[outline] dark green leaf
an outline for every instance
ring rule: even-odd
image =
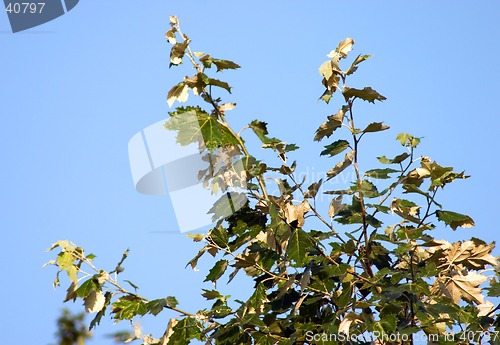
[[[279,139],[275,138],[269,138],[267,135],[269,134],[267,128],[267,123],[262,121],[254,120],[249,125],[249,126],[254,132],[257,136],[262,142],[262,143],[267,145],[268,144],[278,143],[282,142]]]
[[[228,266],[228,261],[226,260],[220,260],[216,262],[216,264],[210,270],[209,274],[206,277],[204,281],[211,281],[215,283],[224,273],[226,270]]]
[[[194,339],[201,340],[202,338],[202,330],[204,329],[203,325],[201,321],[197,321],[194,317],[186,317],[178,322],[173,328],[173,333],[171,333],[169,339],[168,344],[173,345],[187,345],[191,343],[190,340]]]
[[[167,307],[174,308],[176,307],[178,303],[175,297],[169,296],[170,297],[159,299],[153,300],[149,302],[145,305],[148,313],[149,313],[155,316],[159,314],[163,309]]]
[[[455,231],[457,227],[468,228],[475,226],[473,219],[466,215],[450,211],[445,211],[437,210],[436,215],[438,219],[448,225]]]
[[[112,313],[114,314],[113,318],[120,320],[130,320],[134,317],[138,315],[144,315],[147,311],[146,303],[145,303],[139,298],[135,296],[129,295],[120,298],[112,304]]]
[[[202,296],[206,298],[207,300],[220,299],[224,299],[224,296],[219,293],[219,292],[215,290],[211,290],[203,289],[204,293],[203,291]]]
[[[308,250],[311,246],[311,242],[312,240],[308,234],[301,229],[297,227],[293,232],[289,241],[286,252],[290,258],[295,261],[297,265],[302,266],[310,260],[307,256]]]
[[[330,144],[325,146],[325,150],[324,150],[319,154],[322,155],[328,155],[332,157],[342,152],[348,148],[349,146],[349,142],[345,140],[338,140]]]
[[[101,291],[101,288],[98,282],[93,278],[91,278],[87,280],[76,290],[76,294],[81,298],[85,298],[89,295],[91,291]]]

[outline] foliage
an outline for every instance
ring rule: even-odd
[[[500,318],[492,299],[500,294],[498,260],[490,254],[495,246],[476,238],[452,243],[432,237],[437,227],[466,228],[474,226],[472,217],[443,208],[436,197],[445,187],[456,180],[469,177],[416,152],[421,139],[408,133],[398,134],[396,140],[403,149],[394,157],[378,156],[379,165],[364,171],[360,168],[359,155],[365,137],[388,129],[387,124],[355,117],[355,104],[364,101],[371,103],[385,101],[385,97],[370,87],[346,87],[346,81],[370,55],[358,55],[346,69],[341,66],[352,49],[355,40],[348,38],[341,42],[319,69],[325,91],[319,98],[328,104],[336,92],[342,96],[344,104],[321,124],[314,135],[314,140],[327,142],[320,154],[333,162],[324,179],[307,183],[296,178],[297,163],[288,161],[289,153],[299,147],[270,136],[265,122],[255,120],[238,133],[226,122],[226,113],[236,106],[215,96],[214,92],[232,92],[229,84],[206,74],[214,69],[218,72],[240,68],[236,63],[191,51],[191,41],[181,31],[177,17],[171,17],[171,28],[166,35],[172,46],[169,65],[177,66],[189,60],[196,72],[173,87],[168,94],[167,103],[186,102],[191,94],[202,98],[208,110],[197,107],[180,107],[173,111],[165,127],[178,131],[178,142],[184,145],[198,141],[195,131],[201,131],[207,151],[212,153],[222,148],[242,154],[249,202],[231,216],[217,220],[212,230],[205,234],[188,235],[204,245],[188,265],[195,269],[199,259],[207,253],[216,259],[205,279],[215,287],[202,293],[212,306],[192,313],[177,308],[178,301],[172,296],[151,300],[137,294],[137,287],[130,282],[133,291],[125,289],[117,277],[128,251],[113,271],[107,272],[92,265],[93,255],[85,255],[84,250],[67,241],[58,241],[49,250],[61,250],[52,263],[67,274],[71,282],[66,300],[84,299],[86,311],[97,314],[89,327],[94,328],[107,312],[115,319],[136,321],[145,314],[159,315],[165,308],[179,312],[179,317],[170,320],[164,334],[157,338],[147,335],[137,326],[131,340],[140,339],[145,344],[186,344],[195,339],[211,344],[272,344],[341,343],[360,344],[372,341],[378,344],[413,343],[415,336],[424,334],[436,343],[468,344],[492,341],[500,327]],[[216,289],[223,277],[230,282],[239,273],[248,275],[254,284],[254,292],[246,301],[233,301]],[[251,129],[264,148],[275,152],[279,162],[276,166],[262,162],[249,153],[241,135],[245,129]],[[328,181],[338,175],[350,172],[356,177],[348,188],[338,189],[328,188]],[[328,196],[330,203],[327,216],[318,211],[320,196]],[[179,122],[179,115],[190,113],[197,121]],[[84,273],[84,267],[89,267],[94,273]],[[278,186],[272,194],[270,184]]]
[[[58,345],[84,345],[87,339],[91,338],[92,336],[87,327],[84,321],[85,317],[85,313],[72,314],[68,309],[64,309],[61,316],[57,320],[57,331],[56,336]]]

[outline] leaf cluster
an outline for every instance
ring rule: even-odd
[[[178,19],[171,16],[171,29],[165,34],[172,47],[169,64],[176,67],[189,59],[196,73],[174,86],[168,93],[168,103],[187,102],[190,93],[203,99],[208,108],[187,106],[175,108],[165,128],[176,131],[179,144],[199,143],[201,149],[219,157],[223,151],[238,159],[244,168],[238,186],[245,189],[247,202],[229,215],[214,205],[214,227],[205,234],[189,234],[190,238],[202,245],[200,250],[186,265],[196,270],[199,259],[208,255],[215,261],[205,278],[213,287],[201,290],[210,307],[191,313],[180,310],[174,297],[149,300],[137,294],[137,286],[131,283],[134,292],[126,290],[116,278],[127,252],[114,271],[108,272],[95,268],[92,262],[93,256],[85,256],[82,249],[66,241],[58,241],[50,248],[62,250],[52,263],[67,274],[71,283],[66,300],[84,299],[86,312],[98,313],[90,325],[95,327],[110,305],[112,317],[117,320],[135,320],[146,314],[158,315],[164,308],[179,312],[179,317],[170,319],[162,337],[154,338],[135,329],[133,339],[141,339],[144,344],[186,344],[195,339],[211,344],[311,344],[310,335],[339,334],[356,337],[349,344],[368,343],[372,334],[413,338],[418,332],[436,336],[440,343],[451,342],[447,332],[456,331],[453,342],[461,345],[464,334],[474,334],[474,342],[485,341],[484,335],[500,329],[500,317],[493,298],[500,295],[498,260],[492,254],[494,246],[474,237],[468,240],[450,242],[434,238],[433,230],[440,227],[467,228],[475,225],[470,216],[443,208],[437,197],[449,184],[469,177],[416,152],[421,139],[406,132],[395,136],[402,152],[393,157],[378,156],[378,165],[364,171],[360,168],[359,155],[366,137],[390,129],[385,123],[356,115],[355,106],[360,101],[372,103],[386,101],[385,97],[371,87],[347,87],[346,82],[371,55],[359,55],[345,68],[341,67],[355,43],[352,38],[345,39],[330,53],[319,69],[324,89],[320,99],[329,104],[335,93],[342,94],[343,104],[317,128],[313,140],[325,143],[319,155],[331,161],[331,168],[324,179],[307,183],[296,178],[297,162],[288,159],[297,146],[270,136],[265,122],[255,119],[240,131],[235,131],[226,120],[226,113],[237,105],[223,100],[211,93],[218,88],[231,93],[231,87],[225,82],[208,76],[208,71],[215,68],[215,73],[240,68],[235,62],[213,58],[210,54],[192,52],[189,38],[181,32]],[[247,275],[255,288],[247,300],[235,300],[219,292],[218,285],[231,282],[237,274]],[[274,151],[278,163],[262,162],[249,152],[242,136],[245,129],[252,130],[264,149]],[[348,188],[332,190],[329,180],[348,171],[355,177]],[[200,174],[205,183],[227,174],[220,163],[215,174]],[[320,212],[321,196],[329,199],[327,215]],[[377,344],[393,344],[386,338],[379,338]],[[82,265],[93,268],[93,274],[83,272]]]

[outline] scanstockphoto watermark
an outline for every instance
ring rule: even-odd
[[[483,344],[500,339],[498,331],[466,331],[458,333],[452,332],[446,332],[443,334],[426,334],[422,332],[412,334],[396,333],[387,333],[378,331],[366,332],[359,334],[331,333],[315,333],[311,330],[306,332],[305,340],[312,344],[328,342],[344,342],[348,341],[353,343],[360,342],[364,343],[378,340],[386,342],[400,342],[407,343],[411,341],[415,343],[437,343],[441,341],[452,341],[477,342]]]
[[[43,24],[53,20],[63,15],[73,9],[79,2],[79,0],[57,0],[35,1],[18,1],[4,0],[5,9],[13,33],[23,31]]]

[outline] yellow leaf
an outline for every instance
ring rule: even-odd
[[[342,57],[346,57],[348,53],[352,50],[352,47],[355,42],[353,39],[348,37],[344,41],[340,42],[335,51],[342,55]]]

